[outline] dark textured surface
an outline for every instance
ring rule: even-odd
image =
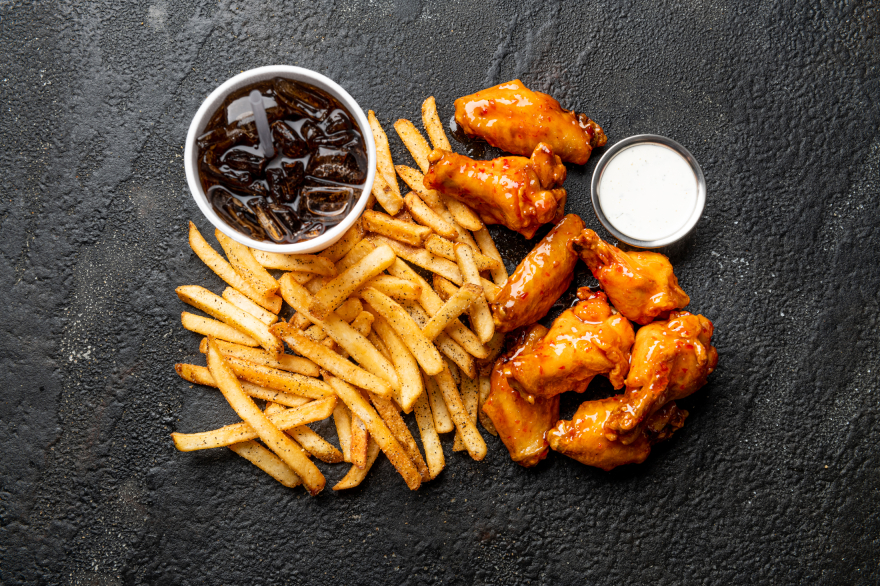
[[[880,582],[880,323],[880,209],[880,17],[872,2],[577,2],[405,2],[401,0],[302,2],[21,2],[0,0],[0,170],[0,250],[2,394],[0,398],[0,578],[2,584],[553,583],[767,583],[874,584]],[[720,363],[707,388],[683,403],[692,413],[685,428],[641,465],[604,473],[555,455],[533,471],[514,466],[496,438],[482,464],[447,450],[447,469],[438,479],[412,494],[383,457],[359,490],[310,498],[302,489],[285,489],[227,450],[192,454],[175,453],[168,432],[203,430],[235,419],[217,392],[187,385],[173,374],[172,363],[196,358],[197,337],[181,329],[174,286],[194,282],[221,285],[186,247],[186,220],[208,227],[186,191],[181,155],[187,125],[202,99],[220,82],[241,70],[272,63],[298,64],[328,74],[388,125],[400,116],[417,119],[422,98],[433,93],[445,119],[454,98],[515,76],[597,119],[614,142],[634,133],[661,133],[686,145],[702,165],[710,188],[707,210],[692,244],[673,260],[692,307],[715,321]],[[594,159],[584,168],[569,169],[569,208],[597,228],[587,194]],[[511,267],[528,249],[522,240],[501,236]],[[397,137],[390,136],[397,157],[408,160]],[[346,469],[324,467],[333,483]]]

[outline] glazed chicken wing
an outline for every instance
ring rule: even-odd
[[[537,144],[530,158],[509,156],[487,161],[474,160],[466,156],[443,150],[435,150],[429,155],[430,168],[423,181],[425,186],[453,197],[473,207],[487,224],[501,224],[531,239],[541,225],[559,220],[564,212],[566,193],[561,187],[566,177],[566,170],[558,156],[554,155],[547,145]]]
[[[492,145],[514,154],[529,155],[538,143],[547,143],[563,161],[579,164],[586,164],[593,148],[606,145],[607,139],[602,128],[584,114],[579,114],[563,109],[557,100],[546,94],[530,90],[519,80],[513,80],[455,100],[455,120],[466,134],[479,136]]]
[[[629,321],[610,306],[604,293],[594,292],[586,286],[578,290],[579,303],[561,314],[554,322],[546,336],[529,352],[522,352],[508,362],[504,373],[511,378],[509,384],[524,394],[537,397],[549,397],[568,391],[583,392],[595,375],[607,375],[615,389],[622,388],[629,368],[630,352],[634,339],[634,331]]]
[[[552,306],[569,287],[578,256],[570,249],[569,242],[580,233],[585,225],[580,217],[569,213],[538,244],[524,259],[510,277],[492,305],[493,316],[496,324],[496,331],[509,332],[525,325],[534,323],[545,316]]]
[[[717,365],[718,353],[711,343],[714,328],[712,323],[702,315],[694,315],[688,312],[674,312],[668,321],[651,323],[639,329],[635,338],[630,368],[626,381],[627,389],[623,401],[608,418],[605,424],[606,437],[628,443],[638,440],[642,424],[655,412],[669,402],[687,397],[703,386]]]
[[[644,325],[659,317],[664,318],[671,310],[683,308],[689,303],[690,299],[680,286],[667,257],[661,254],[647,251],[625,252],[601,240],[593,230],[586,229],[572,243],[573,250],[585,261],[594,276],[601,284],[613,306],[631,321]]]
[[[677,430],[681,428],[688,413],[678,408],[674,402],[669,403],[653,414],[647,423],[631,443],[625,444],[621,442],[609,440],[604,433],[604,427],[608,419],[626,400],[621,395],[612,398],[585,402],[580,405],[571,421],[559,421],[556,426],[546,434],[551,448],[584,464],[597,467],[607,471],[624,464],[641,463],[647,458],[653,445],[669,437]]]
[[[528,350],[546,334],[547,329],[540,325],[536,325],[524,335],[519,345],[498,360],[491,376],[491,391],[483,406],[483,410],[492,421],[499,435],[514,461],[526,467],[534,466],[546,456],[549,450],[546,433],[559,418],[559,397],[536,399],[534,403],[530,403],[508,385],[507,378],[503,372],[505,362],[511,357]]]

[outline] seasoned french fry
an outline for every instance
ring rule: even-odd
[[[385,318],[400,336],[403,341],[413,354],[420,365],[429,375],[436,374],[442,370],[442,360],[436,348],[424,335],[406,311],[394,300],[373,288],[368,287],[361,291],[361,295],[381,316]]]
[[[395,394],[395,398],[402,409],[407,413],[411,412],[416,399],[424,392],[424,388],[417,360],[397,333],[379,313],[375,311],[374,316],[373,328],[380,339],[394,365],[401,383],[401,390]]]
[[[450,415],[460,436],[470,456],[475,460],[481,460],[485,457],[487,450],[485,442],[468,414],[451,374],[448,368],[444,368],[434,379],[443,397]]]
[[[264,296],[245,279],[218,253],[210,246],[191,221],[189,227],[189,244],[195,253],[210,269],[229,285],[240,291],[263,307],[275,313],[279,312],[281,305],[281,298],[276,295]]]
[[[338,463],[343,461],[343,457],[342,453],[309,427],[302,425],[287,431],[290,436],[299,443],[301,447],[314,456],[324,462],[329,463]]]
[[[251,249],[252,254],[258,263],[265,268],[297,272],[312,273],[332,277],[336,275],[336,269],[332,261],[325,257],[321,257],[316,255],[309,255],[274,253]]]
[[[222,322],[187,312],[181,312],[181,321],[184,328],[190,331],[206,336],[213,336],[219,339],[226,340],[238,344],[255,347],[260,345],[257,341],[236,329]]]
[[[345,256],[336,263],[336,268],[339,274],[343,272],[361,260],[377,247],[367,240],[362,240],[356,244]]]
[[[403,206],[403,200],[399,193],[395,192],[387,180],[382,172],[377,169],[372,189],[371,194],[388,213],[395,216]]]
[[[425,240],[424,246],[429,252],[452,261],[456,261],[454,249],[455,243],[435,234],[431,234]],[[474,260],[479,271],[483,271],[490,270],[494,267],[498,266],[499,262],[495,259],[487,256],[477,251],[474,251]]]
[[[353,357],[356,362],[365,370],[387,381],[395,391],[400,391],[400,383],[393,365],[368,340],[340,318],[336,312],[331,312],[324,321],[308,314],[308,307],[311,301],[311,297],[306,289],[285,275],[279,281],[281,293],[287,303],[298,312],[308,316],[327,332],[328,336]]]
[[[181,300],[228,324],[257,341],[267,350],[274,353],[283,353],[283,345],[280,340],[270,333],[266,324],[204,288],[199,286],[192,285],[177,287],[176,292]]]
[[[219,230],[215,228],[215,236],[225,252],[230,263],[236,271],[264,296],[268,296],[276,293],[278,289],[277,281],[256,260],[248,247],[232,239]]]
[[[345,404],[340,401],[334,409],[333,414],[334,423],[337,431],[337,435],[343,455],[344,462],[351,462],[350,449],[351,427],[351,413]]]
[[[365,227],[368,231],[383,235],[415,246],[421,246],[425,238],[432,233],[431,228],[398,220],[386,214],[368,210],[363,213],[362,219]]]
[[[442,332],[433,340],[439,352],[450,359],[470,376],[472,377],[476,375],[476,370],[473,358],[456,342],[445,332]],[[405,303],[404,307],[419,327],[424,328],[428,323],[430,319],[425,311],[418,305],[411,303]]]
[[[458,224],[465,229],[472,231],[482,229],[484,225],[478,214],[465,204],[450,196],[445,195],[441,195],[441,199]]]
[[[424,176],[420,171],[404,165],[397,165],[395,168],[398,174],[410,188],[410,189],[417,194],[422,201],[432,208],[443,207],[442,201],[438,192],[425,187],[423,182]]]
[[[326,320],[327,315],[338,307],[354,292],[369,280],[386,270],[397,259],[394,252],[389,246],[379,246],[362,259],[329,282],[314,295],[309,306],[310,314]]]
[[[367,473],[374,463],[380,451],[379,445],[370,436],[367,451],[366,463],[363,469],[353,464],[348,473],[335,485],[331,489],[335,491],[354,488],[359,485],[365,478]]]
[[[391,355],[383,341],[381,340],[376,332],[374,327],[369,334],[368,339],[380,352],[385,357],[390,360]],[[396,398],[399,393],[395,393]]]
[[[270,389],[245,381],[239,381],[241,386],[245,393],[252,397],[281,404],[290,407],[298,407],[312,401],[307,398]],[[182,363],[177,363],[174,368],[180,377],[192,383],[214,387],[218,387],[207,367]]]
[[[286,487],[295,487],[302,484],[302,479],[282,460],[271,451],[253,440],[230,445],[229,448],[235,453],[249,461]]]
[[[427,394],[421,394],[414,406],[414,410],[417,424],[419,429],[426,460],[429,471],[430,479],[436,478],[445,466],[445,459],[439,437],[436,429]]]
[[[224,358],[228,365],[238,377],[258,385],[288,393],[314,399],[324,398],[333,394],[332,390],[325,382],[318,379],[263,366],[237,358],[228,356]]]
[[[331,278],[322,276],[317,276],[311,280],[304,285],[306,290],[313,295],[322,289],[326,284],[332,280]]]
[[[353,329],[354,329],[363,336],[368,337],[371,332],[373,322],[375,318],[371,312],[363,311],[351,324]]]
[[[383,178],[395,195],[400,196],[400,191],[397,182],[387,136],[378,121],[374,113],[371,109],[368,113],[368,119],[376,146],[377,156],[377,167]]]
[[[443,125],[437,111],[436,104],[434,97],[430,96],[422,103],[422,112],[423,124],[434,148],[451,151],[452,148],[445,133]]]
[[[404,199],[405,205],[416,221],[426,226],[441,236],[448,238],[453,238],[457,237],[458,233],[453,226],[448,223],[442,218],[418,196],[415,192],[410,192]]]
[[[218,349],[225,356],[231,356],[269,367],[313,377],[320,377],[320,369],[315,363],[305,358],[284,354],[275,355],[262,350],[239,345],[221,340],[217,340]],[[207,354],[207,339],[203,338],[199,347],[200,353]]]
[[[299,283],[304,285],[315,277],[317,275],[314,273],[310,273],[295,271],[290,271],[291,277]]]
[[[449,326],[454,321],[469,308],[475,300],[481,297],[482,291],[481,287],[468,283],[461,287],[440,309],[429,321],[423,329],[422,332],[429,340],[433,340]]]
[[[280,431],[278,427],[266,417],[253,401],[241,388],[233,372],[217,349],[214,339],[209,337],[208,366],[219,388],[232,408],[266,445],[271,450],[277,455],[303,480],[303,484],[312,495],[319,493],[325,485],[324,477],[299,446],[286,435]],[[308,409],[308,404],[293,411]]]
[[[483,361],[491,373],[491,365],[493,364],[504,348],[505,334],[497,331],[496,333],[489,342],[487,342],[486,347],[489,352],[488,356]]]
[[[479,378],[474,378],[462,377],[460,384],[459,382],[461,398],[467,411],[468,415],[476,425],[477,420],[477,414],[479,398]],[[465,449],[463,442],[460,434],[457,434],[455,444],[452,450],[459,451]],[[456,445],[460,445],[460,449],[456,450]]]
[[[402,141],[424,174],[428,172],[430,165],[428,159],[431,149],[428,143],[411,121],[404,119],[399,119],[394,123],[394,127]]]
[[[368,281],[367,285],[374,288],[396,300],[418,301],[421,291],[419,286],[407,280],[387,275],[380,275]]]
[[[421,485],[421,477],[414,465],[383,421],[356,388],[337,378],[327,375],[326,378],[336,392],[338,396],[349,408],[353,415],[357,415],[363,422],[370,435],[377,443],[404,479],[410,490],[415,490]]]
[[[342,358],[336,353],[296,332],[295,329],[285,324],[277,324],[273,330],[295,351],[309,359],[332,374],[358,387],[373,391],[384,397],[390,397],[392,390],[388,382]]]
[[[228,286],[222,293],[223,299],[242,310],[252,315],[267,325],[272,325],[278,321],[278,316],[264,309],[236,290]]]
[[[482,425],[491,435],[496,436],[498,435],[497,431],[491,419],[483,411],[483,405],[487,399],[491,391],[491,381],[490,376],[481,374],[478,379],[479,383],[479,393],[478,414],[479,420]]]
[[[365,232],[359,220],[352,227],[348,229],[338,241],[325,250],[318,254],[318,256],[327,258],[335,263],[345,256],[359,241],[363,239]]]
[[[350,459],[352,464],[360,468],[364,468],[367,460],[367,446],[369,435],[363,422],[357,415],[353,413],[351,420]]]
[[[370,396],[373,405],[418,471],[423,481],[430,481],[430,472],[411,433],[399,413],[397,408],[391,400],[372,394]]]
[[[446,404],[434,378],[424,374],[424,381],[426,392],[431,409],[437,433],[447,433],[453,431],[455,427],[448,410]]]
[[[488,228],[485,227],[472,233],[483,254],[498,261],[498,266],[490,269],[495,284],[502,288],[506,284],[509,277],[501,256],[489,232]]]
[[[469,312],[471,319],[471,324],[480,340],[484,344],[490,340],[495,332],[494,320],[484,295],[474,300],[470,307]],[[481,287],[481,280],[478,269],[473,257],[473,250],[470,246],[460,243],[455,243],[455,252],[459,267],[466,283]]]

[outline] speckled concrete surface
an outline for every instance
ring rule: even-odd
[[[877,3],[769,1],[592,2],[216,1],[23,2],[0,0],[0,170],[1,393],[0,408],[0,581],[4,584],[606,584],[747,583],[874,584],[880,581],[880,333],[880,229],[880,35]],[[433,93],[445,119],[456,97],[516,76],[601,122],[612,142],[640,132],[664,134],[687,146],[704,168],[710,190],[707,211],[693,242],[673,260],[694,309],[715,321],[721,362],[708,387],[683,403],[692,413],[685,428],[641,465],[604,473],[556,455],[532,471],[513,466],[497,439],[482,464],[450,451],[442,477],[411,494],[383,457],[362,487],[346,495],[326,491],[317,499],[282,487],[228,451],[176,454],[167,434],[174,430],[197,431],[235,420],[217,392],[187,385],[173,374],[172,363],[196,358],[197,337],[181,330],[174,286],[194,282],[221,285],[186,246],[186,220],[207,228],[187,192],[181,159],[185,130],[200,101],[220,82],[243,69],[275,62],[311,67],[337,80],[385,123],[418,115],[421,99]],[[568,173],[569,208],[598,228],[587,198],[593,161]],[[511,267],[526,253],[525,241],[498,233]],[[407,159],[400,142],[392,136],[396,156]],[[345,467],[326,468],[331,483]],[[581,266],[578,283],[590,281]]]

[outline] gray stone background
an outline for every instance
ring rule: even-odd
[[[876,584],[880,578],[879,324],[880,20],[875,2],[682,0],[468,2],[191,0],[0,2],[0,289],[0,373],[0,581],[4,584],[672,584],[681,583]],[[188,123],[204,97],[223,80],[247,68],[276,63],[302,65],[341,82],[364,108],[375,109],[387,129],[399,117],[418,119],[421,100],[433,94],[445,119],[456,97],[516,77],[601,122],[612,143],[635,133],[661,133],[686,145],[702,165],[708,182],[708,206],[693,243],[672,260],[693,309],[715,321],[720,363],[708,386],[683,404],[692,413],[684,429],[641,464],[605,473],[556,455],[532,471],[513,465],[495,437],[482,464],[447,450],[448,467],[438,479],[411,494],[383,456],[359,490],[310,498],[301,489],[285,489],[230,452],[176,454],[168,433],[207,429],[236,419],[218,393],[178,380],[172,363],[199,359],[196,335],[181,330],[174,286],[196,282],[221,286],[186,246],[186,221],[208,228],[187,192],[181,156]],[[584,168],[569,168],[569,208],[598,229],[587,195],[595,157]],[[529,248],[523,240],[495,231],[511,269]],[[392,131],[392,144],[399,161],[409,159]],[[324,467],[332,484],[346,467]],[[598,383],[586,393],[598,397],[610,389]],[[569,414],[579,401],[575,396],[563,404]],[[582,265],[576,282],[591,282]]]

